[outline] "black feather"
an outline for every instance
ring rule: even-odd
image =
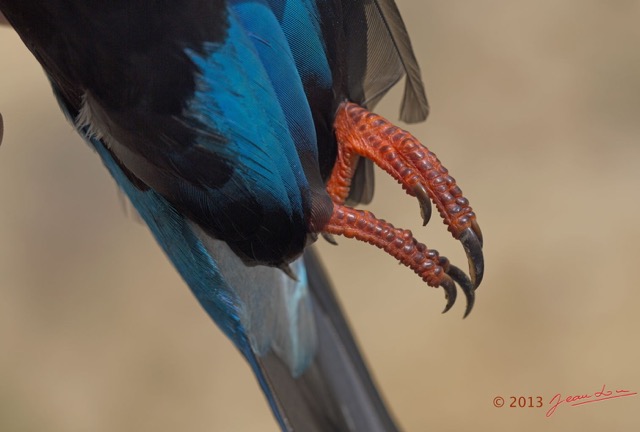
[[[406,80],[403,101],[401,107],[400,119],[408,123],[423,121],[428,117],[429,107],[418,63],[414,53],[408,33],[397,6],[393,0],[372,0],[378,12],[377,16],[372,17],[372,23],[381,20],[390,36],[386,39],[394,45],[394,51],[406,74]],[[384,55],[385,37],[375,35],[371,42],[380,55]],[[375,63],[370,71],[373,76],[384,71],[376,70],[379,63]]]
[[[288,431],[307,431],[312,432],[341,431],[393,432],[399,430],[376,387],[358,347],[324,270],[313,249],[306,249],[305,259],[318,337],[318,353],[312,365],[298,378],[293,378],[287,366],[273,353],[257,359],[259,365],[273,394],[278,410],[286,419]]]
[[[322,30],[335,86],[330,92],[323,92],[312,86],[304,86],[311,104],[318,137],[321,173],[325,179],[330,175],[336,156],[336,145],[332,130],[333,116],[339,103],[347,99],[373,109],[383,96],[406,74],[406,79],[404,95],[400,115],[401,120],[408,122],[424,121],[430,111],[419,67],[405,25],[393,0],[335,1],[321,9]],[[373,167],[370,161],[360,160],[352,184],[349,200],[349,204],[370,202],[373,196]]]

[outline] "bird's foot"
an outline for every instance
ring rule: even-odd
[[[334,126],[338,143],[338,153],[335,166],[327,184],[327,190],[334,204],[333,215],[322,231],[329,234],[343,235],[370,243],[384,250],[409,267],[431,286],[444,288],[448,300],[445,312],[453,305],[456,297],[455,282],[459,284],[467,299],[466,317],[474,304],[474,291],[482,281],[484,266],[482,247],[482,234],[468,201],[437,157],[409,133],[395,126],[385,119],[353,103],[345,102],[339,106]],[[447,259],[415,240],[410,231],[397,229],[387,222],[378,219],[371,213],[344,207],[359,156],[371,160],[397,180],[408,194],[418,199],[423,222],[425,226],[431,215],[432,200],[452,235],[462,243],[469,262],[470,280],[461,269],[450,264]]]

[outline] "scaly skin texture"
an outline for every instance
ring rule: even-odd
[[[328,191],[335,203],[344,204],[358,156],[367,157],[398,181],[409,195],[416,196],[416,188],[420,186],[424,187],[436,206],[443,221],[456,239],[467,228],[477,229],[476,216],[454,179],[434,154],[421,144],[410,133],[395,126],[387,120],[353,103],[345,102],[339,107],[335,121],[335,130],[339,145],[337,161],[327,187]]]
[[[333,214],[325,230],[331,234],[342,235],[348,238],[355,238],[373,245],[388,253],[410,268],[431,286],[438,287],[446,275],[439,264],[440,258],[437,251],[428,249],[424,244],[420,243],[415,239],[410,231],[396,228],[391,224],[374,216],[371,212],[359,210],[336,204]]]
[[[454,180],[433,152],[422,145],[409,133],[395,126],[382,117],[350,102],[343,102],[338,109],[334,125],[338,146],[337,158],[326,188],[335,206],[328,224],[323,227],[323,233],[341,235],[367,242],[387,252],[416,273],[430,286],[444,288],[449,301],[445,310],[449,309],[455,300],[456,294],[454,280],[461,286],[467,297],[467,315],[473,306],[475,289],[482,279],[482,235],[471,207]],[[454,237],[462,241],[469,258],[472,281],[458,268],[450,264],[448,260],[415,239],[411,231],[398,229],[386,221],[377,218],[370,212],[350,208],[344,205],[350,189],[356,166],[361,156],[371,160],[400,183],[405,191],[419,200],[424,223],[428,222],[431,212],[430,199],[435,204],[441,217]]]

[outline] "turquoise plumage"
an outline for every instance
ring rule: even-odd
[[[1,10],[46,71],[63,112],[95,150],[205,310],[248,360],[282,430],[388,431],[397,429],[372,381],[317,257],[307,249],[334,217],[337,204],[325,187],[338,157],[338,144],[334,129],[335,114],[346,100],[371,108],[405,74],[407,78],[401,117],[408,122],[426,119],[428,107],[417,64],[402,20],[393,0],[331,1],[305,0],[186,0],[181,2],[24,0],[0,0]],[[371,161],[355,158],[358,167],[350,187],[350,202],[369,201],[372,193]],[[473,290],[465,276],[450,272],[469,297]],[[432,254],[427,259],[450,270]]]

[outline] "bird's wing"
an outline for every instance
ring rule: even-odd
[[[169,3],[150,9],[141,2],[77,2],[63,7],[59,1],[29,4],[0,0],[0,6],[22,38],[43,65],[59,94],[64,98],[75,123],[105,143],[123,169],[137,185],[155,190],[177,209],[213,237],[223,240],[248,264],[280,265],[300,255],[308,240],[310,218],[321,226],[331,213],[331,202],[325,191],[318,165],[317,144],[313,119],[295,59],[273,6],[264,1],[189,0]],[[327,85],[329,70],[311,63],[319,84]]]
[[[120,18],[110,7],[122,13],[115,4],[103,3],[104,11],[95,11],[96,2],[60,7],[40,2],[18,12],[20,3],[0,0],[0,6],[48,73],[61,106],[102,159],[208,314],[236,345],[250,363],[283,429],[316,430],[395,430],[395,426],[378,395],[329,286],[312,256],[294,262],[295,281],[276,268],[249,264],[275,264],[292,259],[303,249],[309,229],[307,221],[321,219],[330,207],[321,182],[336,153],[332,125],[335,109],[344,97],[372,105],[415,63],[405,31],[392,1],[318,2],[314,0],[186,1],[167,5],[161,18],[149,28],[147,12],[134,1]],[[407,112],[417,113],[414,102],[423,91],[411,72]],[[426,97],[419,105],[426,116]]]
[[[316,258],[310,254],[291,266],[297,277],[295,281],[276,269],[262,266],[246,267],[226,243],[215,239],[196,224],[169,211],[165,217],[171,223],[158,224],[157,211],[144,212],[151,200],[155,209],[162,198],[133,189],[134,202],[149,225],[206,310],[227,332],[251,364],[282,428],[288,430],[394,431],[396,427],[374,385],[327,280]],[[299,99],[297,82],[307,83],[314,79],[314,86],[326,89],[333,85],[327,69],[330,65],[325,58],[325,45],[319,34],[296,42],[294,37],[302,31],[294,26],[308,25],[318,30],[321,23],[314,2],[282,2],[282,10],[261,2],[230,2],[228,40],[231,45],[228,51],[216,50],[216,56],[194,57],[212,91],[199,93],[200,101],[194,112],[210,113],[204,124],[248,118],[255,120],[270,102],[278,102],[273,110],[283,112],[286,124],[301,160],[314,162],[312,132],[306,104]],[[261,87],[257,99],[264,105],[243,105],[243,100],[232,100],[220,112],[211,112],[209,99],[218,100],[220,94],[215,89],[219,86],[231,93],[253,86],[240,70],[226,69],[237,65],[253,72],[264,69],[277,99],[265,100],[268,95]],[[289,46],[296,69],[287,68],[277,53],[286,51]],[[175,228],[177,217],[184,238],[163,231]],[[234,132],[218,126],[226,137],[238,132],[240,140],[246,132],[240,128]],[[184,262],[184,255],[195,251],[203,253]],[[203,283],[203,277],[197,275],[217,279],[214,283]],[[276,26],[283,29],[285,39],[278,36]],[[231,60],[236,54],[242,63]],[[253,149],[240,149],[249,155]],[[190,263],[195,257],[200,263]],[[102,150],[103,157],[111,157]],[[285,140],[280,146],[290,145]],[[253,109],[239,111],[247,106]]]
[[[244,355],[253,369],[283,431],[396,431],[396,427],[376,388],[318,259],[310,250],[292,266],[297,275],[296,282],[276,268],[262,266],[247,268],[224,243],[211,238],[177,211],[162,197],[152,190],[142,191],[133,184],[104,145],[94,138],[92,142],[116,181],[129,197],[159,243],[189,286],[204,309]]]
[[[204,307],[246,355],[262,355],[273,349],[282,357],[293,375],[301,374],[315,354],[316,338],[302,261],[295,265],[299,280],[295,281],[278,268],[261,265],[248,265],[235,246],[246,244],[251,251],[263,247],[267,251],[277,251],[279,246],[251,236],[255,230],[271,236],[276,229],[286,235],[298,230],[302,239],[298,255],[306,243],[308,210],[304,205],[318,189],[326,196],[314,155],[316,144],[311,115],[291,51],[275,14],[266,2],[231,2],[227,4],[224,37],[217,41],[203,43],[198,50],[185,47],[185,52],[194,64],[196,76],[194,91],[178,118],[160,117],[170,124],[150,123],[158,112],[108,105],[89,87],[75,104],[71,92],[59,84],[65,80],[50,74],[55,94],[64,112],[96,150]],[[189,133],[184,142],[175,142],[166,135]],[[204,222],[195,216],[204,209],[208,219]],[[277,258],[286,259],[281,247]],[[271,214],[272,222],[265,220],[264,213]]]

